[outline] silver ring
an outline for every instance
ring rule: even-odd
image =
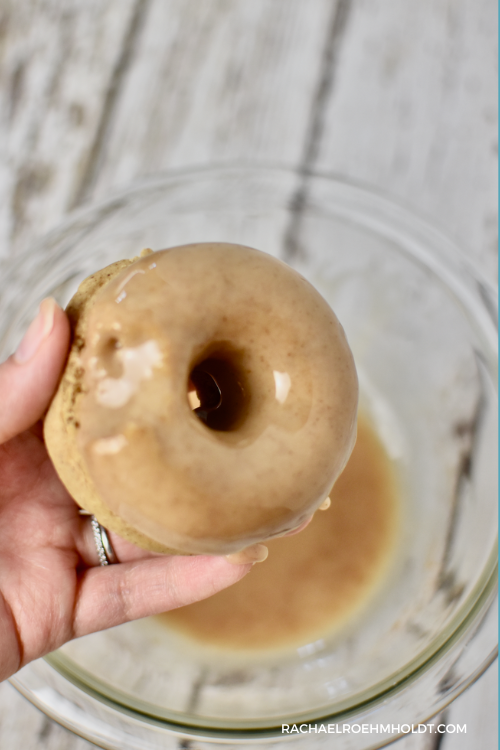
[[[109,539],[106,529],[99,523],[93,514],[91,517],[91,523],[94,539],[99,560],[101,566],[117,563],[117,559]]]

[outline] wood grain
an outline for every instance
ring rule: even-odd
[[[459,734],[449,734],[444,737],[440,750],[470,750],[476,748],[483,750],[496,750],[498,746],[498,661],[496,661],[480,679],[477,683],[467,690],[455,701],[448,708],[446,712],[446,722],[453,724],[467,724],[467,732]]]
[[[47,0],[0,0],[0,258],[7,258],[29,246],[35,238],[54,226],[71,206],[99,198],[141,176],[169,168],[226,161],[277,162],[296,166],[306,190],[308,169],[331,171],[369,184],[411,205],[454,236],[490,279],[495,276],[497,223],[497,100],[496,96],[497,6],[494,0],[285,0]],[[5,683],[0,686],[0,748],[87,750],[91,745],[48,720]],[[491,670],[445,711],[448,722],[468,723],[468,734],[443,736],[440,750],[493,749],[497,744],[495,671]],[[437,750],[439,737],[406,737],[394,745],[399,750]],[[300,188],[296,205],[300,215]]]
[[[397,0],[358,0],[353,3],[342,42],[342,54],[338,56],[335,83],[327,102],[323,135],[313,166],[365,182],[392,195],[428,217],[458,241],[492,281],[496,278],[497,256],[497,102],[497,4],[491,0],[412,0],[402,3]]]
[[[53,226],[73,203],[80,184],[116,65],[134,8],[134,0],[87,0],[83,3],[76,0],[63,3],[52,0],[2,0],[0,7],[0,28],[2,35],[0,50],[0,141],[3,145],[0,176],[0,222],[1,256],[10,255]]]
[[[52,750],[93,750],[96,746],[92,743],[78,737],[44,715],[15,690],[8,682],[2,682],[0,686],[0,747],[6,750]],[[176,744],[171,748],[165,750],[177,750]]]
[[[272,3],[262,0],[218,0],[208,3],[197,0],[153,0],[138,46],[136,62],[125,84],[111,124],[105,157],[96,179],[95,196],[104,196],[111,187],[125,184],[145,173],[180,166],[227,161],[268,161],[295,164],[300,157],[311,104],[321,64],[326,32],[338,4],[330,0],[276,0]]]

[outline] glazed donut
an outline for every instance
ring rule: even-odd
[[[358,389],[354,362],[342,328],[330,307],[310,284],[289,266],[258,250],[230,244],[203,243],[143,254],[138,259],[116,263],[85,280],[67,308],[74,336],[68,364],[45,421],[45,439],[50,456],[62,480],[78,504],[95,514],[102,524],[148,550],[186,554],[229,554],[297,528],[324,502],[347,461],[355,442]]]

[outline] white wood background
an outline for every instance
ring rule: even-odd
[[[491,281],[497,278],[497,3],[493,0],[0,0],[0,258],[7,260],[53,226],[73,207],[101,198],[146,174],[174,167],[231,161],[283,164],[332,172],[361,181],[396,197],[455,237]],[[468,735],[425,736],[405,738],[394,746],[400,750],[492,750],[497,747],[497,683],[495,666],[446,711],[446,722],[467,722]],[[6,683],[0,684],[0,749],[82,750],[93,747],[42,716]]]

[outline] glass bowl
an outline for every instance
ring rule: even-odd
[[[10,682],[36,705],[65,726],[105,748],[158,748],[184,746],[196,737],[196,747],[233,745],[273,747],[283,742],[302,748],[329,747],[332,738],[318,727],[334,727],[336,748],[377,748],[438,712],[484,671],[496,655],[497,368],[497,296],[450,240],[402,207],[359,186],[318,174],[302,175],[287,169],[229,166],[172,173],[152,179],[102,203],[74,213],[33,250],[9,263],[4,280],[0,310],[0,353],[3,358],[13,350],[44,296],[53,295],[64,306],[83,278],[111,262],[136,255],[144,246],[156,249],[199,241],[225,241],[254,246],[286,261],[308,278],[334,308],[346,331],[359,371],[362,401],[396,467],[403,493],[398,548],[377,596],[338,633],[284,652],[254,654],[253,659],[181,642],[147,619],[73,641],[58,651],[23,668]],[[309,724],[317,727],[312,734],[282,734],[282,724]],[[376,733],[355,730],[364,724],[379,725]]]

